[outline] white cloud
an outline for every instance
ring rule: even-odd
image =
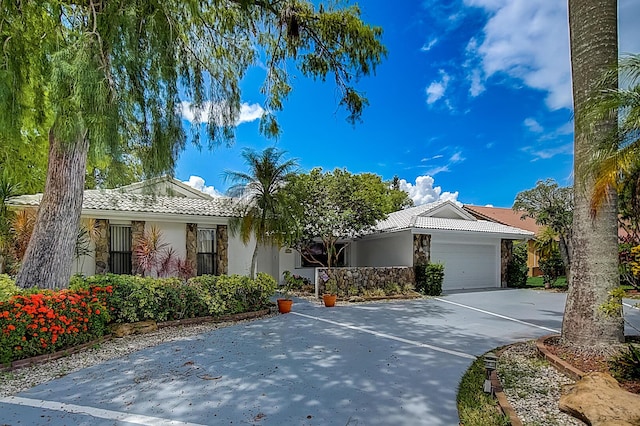
[[[473,97],[477,97],[478,96],[485,91],[485,87],[483,81],[480,70],[478,69],[473,69],[468,79],[470,80],[471,85],[469,90],[469,94]]]
[[[191,186],[191,187],[209,195],[216,197],[223,195],[217,191],[213,186],[209,186],[205,185],[205,180],[200,176],[190,176],[188,181],[182,181],[187,185]]]
[[[524,124],[529,130],[530,131],[536,133],[540,133],[544,131],[544,128],[533,118],[529,117],[524,120]]]
[[[532,155],[533,159],[530,161],[535,161],[553,158],[558,155],[573,155],[573,142],[559,146],[547,147],[532,147],[530,146],[522,148],[523,151],[528,153]]]
[[[457,201],[458,192],[442,192],[441,186],[434,187],[434,178],[428,175],[417,176],[414,184],[408,183],[405,179],[400,179],[400,188],[408,193],[410,198],[414,201],[415,205],[420,205],[442,200],[450,200],[460,206],[463,204]]]
[[[440,70],[441,77],[441,81],[434,81],[428,86],[426,90],[427,98],[427,103],[431,105],[443,97],[447,88],[450,78],[448,74],[442,70]]]
[[[449,160],[450,164],[458,163],[463,161],[466,159],[463,157],[461,152],[456,152],[451,156]]]
[[[204,102],[201,109],[197,109],[189,102],[183,101],[181,104],[181,113],[183,118],[194,124],[201,124],[207,122],[209,111],[213,110],[219,117],[219,122],[223,122],[221,118],[223,105],[218,103]],[[263,108],[258,104],[254,104],[242,103],[240,109],[239,115],[236,119],[235,124],[236,126],[246,122],[251,122],[260,119],[265,112]]]
[[[438,38],[436,37],[437,38],[432,38],[429,42],[424,44],[420,50],[424,52],[427,52],[433,48],[438,42]]]
[[[546,103],[551,110],[572,107],[569,42],[567,8],[567,2],[543,0],[513,1],[508,0],[464,0],[465,5],[484,9],[491,16],[483,29],[484,37],[481,44],[470,43],[468,48],[480,57],[482,75],[487,78],[499,73],[504,73],[523,82],[529,87],[547,92]]]

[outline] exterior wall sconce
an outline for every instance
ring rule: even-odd
[[[494,390],[492,384],[492,380],[491,380],[493,372],[497,369],[497,356],[492,352],[488,352],[484,357],[485,375],[485,379],[483,389],[485,393],[489,393],[493,394]]]

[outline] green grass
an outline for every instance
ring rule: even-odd
[[[539,276],[540,277],[528,277],[526,287],[529,288],[544,288],[544,284],[543,277]],[[566,277],[562,276],[552,286],[552,288],[565,289],[567,286]]]
[[[463,376],[458,387],[457,402],[458,411],[461,424],[472,426],[505,426],[509,425],[508,417],[502,414],[498,407],[497,400],[490,395],[483,392],[483,385],[485,378],[485,374],[483,358],[482,355],[473,363]]]

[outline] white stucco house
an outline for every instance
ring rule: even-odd
[[[379,222],[373,231],[351,242],[345,250],[344,265],[354,267],[386,267],[401,266],[410,267],[423,262],[443,263],[445,267],[444,291],[482,288],[501,287],[506,285],[506,266],[511,254],[511,245],[514,240],[527,240],[535,237],[533,232],[490,221],[479,220],[451,201],[439,201],[391,213],[385,220]],[[283,249],[276,255],[272,255],[272,262],[276,261],[281,274],[285,269],[315,280],[315,268],[305,264],[303,259],[294,251]]]
[[[160,177],[114,189],[85,190],[81,216],[82,220],[93,219],[98,232],[98,238],[91,242],[89,255],[76,259],[74,272],[90,275],[107,272],[120,273],[131,273],[133,264],[132,248],[141,233],[155,227],[160,231],[164,242],[173,249],[176,256],[190,261],[198,274],[249,274],[253,244],[245,245],[237,238],[229,235],[227,227],[230,218],[237,214],[233,200],[226,197],[213,197],[170,177]],[[43,194],[16,196],[8,201],[10,209],[19,210],[37,208]]]
[[[170,245],[178,257],[188,260],[194,265],[196,274],[234,274],[249,275],[255,240],[246,245],[228,232],[229,219],[239,214],[234,199],[226,197],[212,197],[170,177],[160,177],[114,189],[85,191],[82,212],[82,220],[93,219],[98,231],[98,238],[91,242],[89,254],[78,258],[75,263],[75,272],[90,275],[98,273],[131,273],[135,268],[132,249],[143,232],[155,227],[161,231],[164,241]],[[372,231],[352,241],[342,242],[347,245],[340,260],[341,266],[352,267],[409,267],[429,261],[443,263],[445,267],[444,291],[452,290],[497,287],[505,286],[506,264],[511,254],[511,241],[532,239],[533,232],[490,221],[480,220],[451,201],[440,201],[391,213],[385,220],[379,222]],[[260,247],[257,265],[258,272],[266,272],[281,281],[284,270],[307,277],[316,283],[317,265],[308,263],[294,250],[288,248]],[[14,210],[37,208],[42,194],[13,197],[7,205]],[[320,245],[315,248],[320,256],[322,249]]]

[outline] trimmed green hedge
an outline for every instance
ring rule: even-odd
[[[431,296],[438,296],[442,294],[442,286],[444,278],[444,265],[437,263],[431,263],[424,265],[418,265],[414,267],[416,283],[416,290],[423,294]]]

